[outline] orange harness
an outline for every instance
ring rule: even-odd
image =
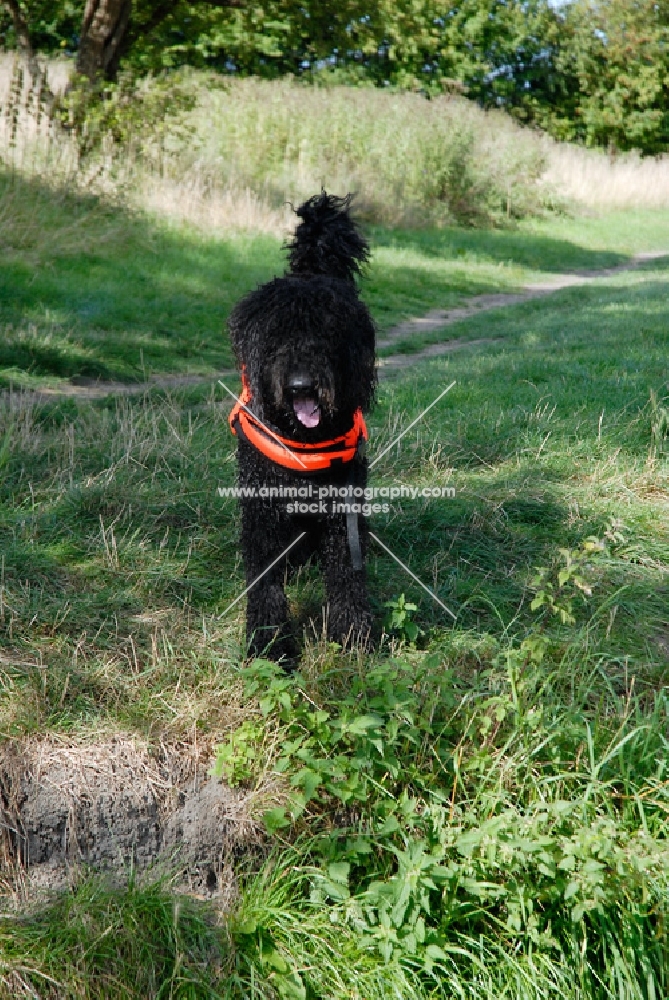
[[[232,432],[246,440],[272,462],[285,468],[303,474],[328,470],[333,466],[350,462],[355,458],[362,440],[368,440],[368,434],[362,412],[359,408],[355,411],[351,429],[345,434],[329,440],[313,443],[296,442],[278,435],[262,424],[248,408],[251,398],[251,390],[244,371],[242,377],[242,393],[229,415],[229,422]]]

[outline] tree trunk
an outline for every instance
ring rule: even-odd
[[[76,68],[78,73],[86,76],[92,82],[102,79],[111,81],[115,79],[121,58],[125,55],[137,38],[146,35],[160,25],[169,15],[176,5],[175,0],[160,0],[150,5],[148,17],[144,23],[135,23],[131,30],[132,0],[87,0],[83,20]],[[237,8],[245,6],[246,0],[198,0],[206,5],[218,8]],[[16,0],[7,0],[15,4]]]
[[[76,66],[77,72],[85,76],[93,83],[101,79],[113,81],[117,72],[120,58],[123,52],[123,44],[129,27],[132,10],[132,0],[87,0],[83,20]]]
[[[5,0],[12,17],[15,32],[19,49],[25,57],[34,86],[41,86],[43,82],[43,72],[33,48],[29,28],[17,0]]]

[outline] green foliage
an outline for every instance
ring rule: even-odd
[[[80,31],[85,4],[85,0],[22,0],[20,6],[27,19],[34,47],[39,51],[49,52],[75,49]],[[7,7],[3,2],[0,6],[0,46],[7,48],[14,48],[16,43],[12,19]]]
[[[553,107],[548,102],[543,115],[562,137],[581,139],[589,145],[603,145],[615,150],[638,149],[647,154],[655,154],[665,151],[669,142],[669,99],[666,82],[669,71],[669,4],[664,0],[606,0],[596,3],[591,0],[578,0],[567,7],[556,67],[561,78],[563,94],[571,92],[566,102],[556,101]]]
[[[442,96],[429,101],[417,94],[398,94],[340,86],[315,88],[284,80],[271,85],[255,80],[239,80],[223,93],[202,93],[195,115],[199,139],[167,164],[173,175],[188,180],[191,165],[211,177],[212,186],[227,182],[265,195],[270,191],[295,202],[324,184],[328,190],[353,190],[359,194],[357,210],[373,221],[394,225],[403,220],[413,227],[431,220],[440,225],[455,221],[463,225],[505,224],[543,211],[544,191],[539,179],[545,166],[544,151],[534,136],[518,128],[502,112],[483,112],[464,99]]]
[[[531,603],[531,610],[545,608],[550,614],[557,615],[563,624],[574,624],[573,597],[577,594],[584,597],[592,596],[592,587],[586,578],[587,572],[592,566],[593,555],[605,552],[605,548],[601,540],[592,537],[585,540],[577,550],[559,549],[561,564],[554,568],[538,567],[530,585],[536,594]]]
[[[329,81],[419,90],[429,96],[455,91],[466,94],[485,106],[504,106],[521,119],[539,123],[557,136],[620,150],[637,149],[652,155],[666,150],[669,137],[667,90],[669,10],[666,0],[576,0],[564,5],[541,0],[461,0],[456,4],[440,0],[386,0],[331,2],[324,0],[274,0],[227,9],[211,4],[180,0],[167,6],[154,0],[136,0],[124,47],[125,64],[144,75],[189,64],[239,76],[253,75],[273,79],[287,75],[325,83]],[[38,47],[47,50],[76,48],[83,10],[81,0],[30,0],[23,5]],[[0,38],[10,47],[14,42],[10,16],[5,8],[0,15]]]
[[[241,886],[231,911],[213,916],[209,908],[133,882],[127,891],[88,882],[22,917],[2,916],[0,995],[132,1000],[162,997],[351,1000],[463,998],[475,1000],[648,1000],[668,995],[666,568],[668,564],[665,443],[667,298],[665,261],[495,314],[493,342],[416,365],[383,381],[369,428],[379,450],[455,377],[459,385],[440,417],[433,413],[375,470],[421,486],[431,476],[458,486],[448,504],[404,504],[377,530],[459,614],[453,629],[411,588],[400,570],[376,550],[369,557],[370,590],[380,614],[384,601],[427,634],[428,650],[358,659],[308,643],[299,676],[286,677],[269,663],[240,668],[241,613],[218,617],[241,590],[235,506],[218,498],[215,487],[234,482],[233,446],[218,396],[207,386],[95,401],[13,392],[0,397],[0,705],[3,732],[14,738],[57,731],[61,740],[122,729],[179,747],[228,733],[218,764],[228,781],[252,788],[274,842],[294,846],[264,859],[235,859]],[[81,199],[14,176],[2,176],[3,360],[37,389],[94,363],[113,373],[143,375],[141,360],[167,371],[230,364],[218,331],[230,301],[281,267],[278,238],[207,240],[152,224],[93,199]],[[550,273],[619,262],[625,252],[665,241],[666,222],[658,215],[523,225],[516,230],[376,231],[376,257],[364,292],[383,325],[474,291],[509,288],[538,266]],[[491,316],[483,314],[446,334],[482,340],[491,336]]]
[[[245,720],[240,727],[231,734],[228,743],[221,745],[218,749],[213,772],[216,776],[221,777],[232,787],[236,787],[251,778],[261,758],[257,748],[262,744],[263,731],[260,723],[250,720]]]
[[[100,877],[82,881],[37,915],[14,919],[4,918],[0,927],[0,998],[10,1000],[21,995],[66,1000],[103,997],[146,998],[172,997],[176,1000],[212,1000],[217,994],[212,985],[226,958],[225,941],[214,929],[210,916],[187,897],[174,897],[164,883],[141,884],[132,878],[126,890],[113,889]]]
[[[115,83],[102,82],[94,87],[86,78],[73,76],[70,87],[58,100],[50,113],[75,138],[81,162],[100,150],[105,145],[114,144],[122,149],[124,156],[132,155],[140,159],[150,150],[156,159],[156,149],[161,150],[168,135],[171,142],[182,142],[193,133],[186,118],[196,105],[195,94],[182,75],[175,73],[140,82],[130,71],[121,74]]]
[[[416,605],[407,601],[402,593],[397,600],[384,602],[384,606],[389,609],[384,625],[387,630],[410,643],[415,643],[419,635],[423,634],[423,630],[412,620],[414,613],[418,610]]]
[[[396,961],[442,988],[456,966],[462,989],[478,981],[475,940],[497,941],[501,948],[532,961],[568,961],[578,952],[585,996],[597,996],[597,982],[612,990],[623,980],[637,997],[639,977],[658,997],[666,988],[666,877],[668,857],[663,830],[667,796],[662,732],[669,706],[663,693],[646,712],[639,701],[621,701],[608,720],[601,715],[593,727],[586,709],[591,691],[585,686],[568,709],[561,706],[555,646],[537,632],[498,650],[467,695],[457,671],[448,668],[452,650],[373,664],[364,676],[352,675],[347,693],[328,699],[306,690],[303,676],[286,677],[274,664],[257,660],[246,672],[246,695],[256,696],[263,717],[281,729],[281,749],[274,769],[285,776],[290,796],[283,815],[272,815],[269,829],[308,828],[312,866],[301,875],[301,890],[289,904],[298,912],[326,911],[333,927],[349,929],[384,962]],[[274,923],[266,919],[262,932],[258,920],[236,925],[238,935],[255,934],[255,946],[263,950]],[[309,988],[309,971],[301,970],[304,987]],[[273,935],[270,954],[280,946]]]

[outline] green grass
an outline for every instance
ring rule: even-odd
[[[13,372],[24,372],[35,378],[48,375],[64,378],[82,376],[100,379],[142,380],[152,372],[213,372],[232,365],[232,356],[223,325],[233,303],[248,289],[281,267],[278,242],[266,236],[241,236],[225,241],[204,240],[195,234],[170,231],[120,207],[111,208],[94,200],[47,190],[39,184],[8,175],[0,178],[0,196],[11,231],[4,234],[7,251],[0,277],[0,323],[4,332],[0,349],[0,376],[6,384]],[[31,232],[22,228],[27,204],[36,218]]]
[[[369,586],[377,620],[402,593],[416,604],[417,648],[401,628],[373,655],[359,661],[327,646],[308,624],[320,620],[321,582],[308,570],[290,587],[291,601],[308,634],[299,674],[288,679],[264,664],[243,664],[243,607],[219,617],[242,586],[236,503],[218,498],[215,487],[235,482],[234,450],[223,391],[215,385],[90,402],[11,391],[0,395],[0,730],[6,740],[50,732],[79,738],[117,731],[136,733],[158,746],[226,743],[230,780],[254,780],[267,765],[267,745],[288,783],[269,803],[270,857],[240,865],[240,899],[228,915],[143,877],[123,888],[89,877],[55,899],[3,917],[0,933],[0,996],[140,998],[512,998],[516,1000],[655,1000],[669,993],[667,810],[667,672],[669,665],[669,444],[667,437],[669,326],[666,260],[636,271],[467,321],[445,331],[445,338],[495,336],[496,342],[420,363],[383,381],[370,423],[372,458],[454,379],[457,386],[373,469],[371,484],[455,485],[455,499],[403,501],[372,520],[372,529],[457,615],[455,623],[377,546],[369,554]],[[268,237],[211,240],[89,201],[58,196],[14,178],[3,182],[6,258],[2,268],[2,365],[34,387],[78,374],[140,379],[150,372],[214,371],[231,361],[221,327],[236,296],[282,267],[278,240]],[[525,224],[508,232],[374,230],[375,258],[364,288],[380,327],[477,292],[512,289],[535,276],[614,264],[637,250],[665,248],[669,239],[667,219],[625,216]],[[29,203],[40,225],[24,225]]]
[[[463,607],[462,624],[492,623],[491,602],[504,621],[529,614],[522,598],[530,567],[544,564],[558,546],[571,547],[588,535],[602,536],[612,518],[625,522],[619,557],[608,566],[612,586],[625,585],[611,639],[626,620],[624,648],[647,641],[666,616],[669,519],[657,500],[666,495],[667,459],[654,455],[652,389],[667,400],[667,349],[666,266],[595,287],[564,291],[543,302],[532,302],[475,318],[447,330],[497,337],[497,343],[412,367],[410,380],[403,376],[383,387],[387,409],[400,426],[455,378],[457,385],[393,457],[385,458],[376,475],[450,482],[458,489],[456,499],[412,508],[388,519],[387,529],[397,546],[417,554],[410,538],[419,526],[421,538],[432,538],[437,551],[419,565],[424,579],[435,572],[449,581],[440,594],[447,603]],[[583,621],[592,612],[583,604]],[[374,420],[378,439],[384,433]]]
[[[0,217],[3,221],[4,264],[0,275],[0,384],[39,386],[73,378],[140,380],[159,373],[213,374],[234,364],[224,326],[231,307],[244,291],[284,269],[279,239],[270,236],[234,235],[224,239],[207,238],[197,231],[172,228],[117,205],[110,207],[90,197],[74,196],[7,173],[0,176]],[[447,308],[474,294],[513,289],[547,274],[604,267],[621,262],[637,243],[621,241],[621,229],[639,231],[628,219],[618,220],[610,236],[597,219],[558,224],[558,238],[536,222],[513,231],[479,231],[453,228],[436,231],[397,231],[371,228],[374,258],[363,290],[381,330],[435,307]],[[649,248],[663,247],[664,221],[656,215],[652,221],[641,219]]]

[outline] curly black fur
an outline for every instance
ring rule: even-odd
[[[352,281],[369,258],[369,245],[357,228],[349,213],[351,195],[341,198],[329,195],[323,190],[320,195],[314,196],[297,209],[296,214],[303,220],[296,228],[294,240],[288,244],[290,271],[294,274],[321,274]]]
[[[256,289],[237,304],[229,320],[232,343],[240,366],[244,369],[252,392],[251,410],[275,432],[294,441],[313,442],[334,438],[350,430],[356,409],[369,410],[375,391],[375,328],[367,307],[361,301],[353,278],[368,257],[369,248],[349,215],[350,197],[342,199],[322,193],[299,206],[296,214],[302,219],[289,246],[289,273]],[[364,569],[354,570],[344,513],[288,514],[285,499],[250,497],[241,499],[242,543],[247,583],[251,584],[303,530],[308,534],[288,557],[293,565],[316,553],[322,568],[326,590],[328,637],[344,645],[369,641],[371,618],[366,592]],[[285,565],[283,559],[248,592],[247,635],[251,654],[293,659],[298,649],[290,627],[283,584]],[[238,480],[240,487],[284,487],[327,484],[365,486],[367,471],[364,457],[322,473],[300,474],[276,465],[243,439],[238,441]],[[292,388],[296,376],[312,385],[308,395],[320,416],[317,427],[308,427],[298,418]],[[358,517],[358,529],[364,557],[368,534],[363,516]]]

